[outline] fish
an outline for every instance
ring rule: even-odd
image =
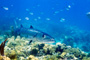
[[[88,13],[86,14],[89,19],[90,19],[90,12],[86,12]]]
[[[32,41],[31,39],[29,42],[29,46],[32,42]]]
[[[20,35],[21,37],[25,37],[30,39],[31,40],[44,43],[55,43],[55,39],[51,36],[48,34],[37,29],[33,28],[32,24],[30,27],[31,28],[26,28],[21,25],[21,26],[15,29],[14,32],[15,36]]]
[[[9,8],[7,7],[3,7],[5,6],[1,7],[2,8],[5,10],[9,10]]]
[[[62,18],[61,17],[60,22],[65,22],[65,20],[66,19]]]

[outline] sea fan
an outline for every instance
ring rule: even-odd
[[[4,55],[4,50],[5,44],[7,40],[7,38],[5,41],[1,43],[0,48],[0,53],[3,57]]]

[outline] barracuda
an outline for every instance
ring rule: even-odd
[[[15,35],[19,35],[25,37],[26,37],[32,40],[45,43],[55,43],[55,39],[51,36],[46,33],[43,32],[37,29],[33,28],[33,26],[30,26],[30,28],[26,28],[21,25],[21,27],[15,29],[14,33]]]

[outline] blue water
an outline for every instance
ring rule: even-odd
[[[1,30],[6,30],[10,28],[10,26],[14,26],[14,27],[16,26],[15,22],[16,22],[18,26],[19,25],[21,24],[25,27],[29,28],[30,25],[34,26],[34,28],[36,28],[45,32],[49,34],[55,38],[57,42],[62,42],[61,38],[64,39],[63,35],[66,36],[64,35],[68,36],[71,35],[73,37],[74,35],[74,37],[78,35],[79,36],[75,38],[73,42],[78,43],[75,45],[79,44],[81,48],[80,42],[83,42],[84,46],[86,44],[90,41],[90,35],[87,34],[89,34],[90,28],[90,20],[85,13],[90,12],[90,0],[0,0],[0,26]],[[71,27],[76,27],[72,29],[70,30],[69,28]],[[73,31],[75,32],[73,33],[68,33],[72,31]],[[4,8],[8,8],[8,10],[7,10]],[[65,43],[68,45],[68,43],[64,42]],[[88,35],[88,37],[87,37],[86,35]],[[88,38],[86,39],[85,39],[86,37]],[[85,41],[86,43],[84,43]],[[85,48],[87,48],[86,46]],[[81,32],[82,31],[84,32]],[[82,35],[84,36],[81,36]]]

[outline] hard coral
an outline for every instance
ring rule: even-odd
[[[83,57],[83,59],[81,60],[90,60],[90,57]]]
[[[0,56],[0,60],[9,60],[11,59],[5,56]]]
[[[62,57],[60,58],[65,58],[66,52],[64,52],[60,55]]]
[[[81,59],[87,59],[82,57],[86,57],[86,54],[85,53],[81,53],[83,52],[79,49],[70,47],[71,46],[66,46],[65,44],[57,43],[56,45],[52,45],[41,43],[33,42],[29,44],[29,41],[31,41],[26,39],[28,38],[20,38],[19,36],[15,39],[14,37],[10,38],[7,44],[9,45],[5,46],[5,50],[6,56],[10,57],[12,60],[16,60],[14,59],[19,60],[27,60],[25,59],[30,60],[42,60],[40,59],[45,60],[59,60],[60,59],[61,60],[66,58],[69,59],[75,59],[75,60],[79,59],[83,60]],[[36,58],[37,55],[38,58]],[[27,57],[28,56],[30,57]],[[12,58],[13,57],[15,58]]]
[[[7,51],[7,53],[4,54],[10,58],[10,59],[17,60],[17,56],[15,50],[9,50],[11,51]]]
[[[56,55],[46,55],[43,60],[59,60]]]
[[[29,60],[38,60],[38,58],[37,58],[32,55],[31,55],[26,59]]]
[[[38,51],[39,51],[38,48],[35,48],[31,49],[31,54],[33,55],[37,55]]]

